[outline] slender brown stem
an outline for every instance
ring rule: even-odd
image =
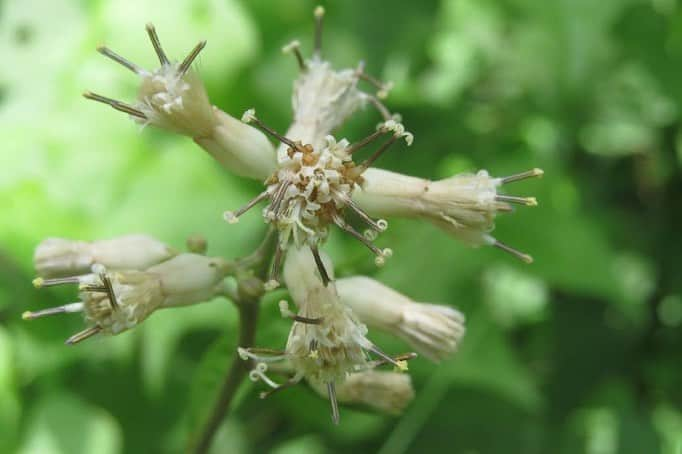
[[[249,371],[250,363],[241,359],[236,352],[233,356],[231,365],[224,380],[217,400],[209,418],[193,451],[196,454],[203,454],[207,452],[220,425],[224,419],[239,387]],[[254,344],[259,307],[259,300],[243,301],[238,304],[240,321],[239,346],[248,347]]]
[[[237,292],[237,298],[234,302],[238,309],[239,319],[239,330],[238,345],[245,348],[252,347],[255,340],[257,322],[262,291],[262,281],[265,277],[268,270],[269,259],[277,243],[277,236],[270,231],[266,236],[263,242],[251,257],[252,261],[247,260],[249,269],[251,269],[257,278],[245,279],[245,287],[252,288]],[[230,367],[225,377],[218,396],[210,415],[195,444],[187,450],[196,454],[205,454],[210,448],[214,437],[220,425],[226,416],[236,393],[251,367],[251,362],[240,359],[239,355],[235,350]],[[260,280],[259,291],[255,291],[253,284],[255,280]]]

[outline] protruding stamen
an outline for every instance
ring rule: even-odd
[[[389,132],[378,128],[378,130],[361,140],[357,142],[352,144],[345,149],[345,152],[350,155],[366,146],[381,136]]]
[[[41,277],[36,278],[32,282],[35,288],[38,288],[54,286],[68,284],[75,284],[79,283],[79,277],[75,276],[70,277],[56,278],[49,279],[45,279]]]
[[[316,7],[314,11],[315,23],[314,46],[314,56],[319,58],[321,54],[322,41],[323,25],[323,21],[325,10],[321,5]]]
[[[540,177],[544,175],[544,170],[537,168],[535,168],[530,170],[516,174],[505,177],[500,178],[501,184],[507,184],[513,182],[519,181],[525,179],[536,177]]]
[[[383,144],[366,160],[357,166],[361,174],[371,166],[391,145],[398,140],[399,136],[397,134],[394,135]]]
[[[338,425],[340,421],[339,407],[336,395],[335,383],[330,381],[327,385],[328,397],[330,401],[332,413],[332,420],[335,425]]]
[[[102,282],[108,297],[109,302],[113,311],[117,310],[119,306],[114,291],[113,286],[109,277],[105,272],[101,272],[99,276]]]
[[[223,216],[225,220],[230,224],[236,224],[238,221],[240,216],[252,208],[263,200],[269,197],[269,192],[266,190],[261,193],[257,196],[248,202],[247,204],[235,211],[228,211],[224,212]]]
[[[126,59],[105,46],[100,46],[96,48],[98,52],[116,62],[137,74],[143,72],[142,68]]]
[[[139,110],[128,104],[90,92],[86,92],[82,94],[85,98],[106,104],[117,110],[142,119],[146,120],[147,118],[145,114]]]
[[[263,132],[273,137],[279,141],[301,152],[304,151],[301,144],[297,143],[290,139],[282,135],[266,125],[257,117],[255,115],[255,109],[249,109],[244,113],[242,117],[242,121],[248,124],[252,123],[259,129]]]
[[[31,320],[43,317],[67,313],[82,312],[84,305],[82,302],[77,302],[64,305],[45,309],[37,311],[27,311],[22,314],[22,319],[27,320]]]
[[[294,386],[300,382],[300,378],[296,377],[293,377],[277,387],[270,390],[261,392],[258,396],[262,399],[266,399],[276,393]]]
[[[389,360],[382,358],[377,360],[371,361],[366,364],[366,368],[361,368],[357,369],[358,371],[372,369],[386,364],[390,364],[399,363],[397,364],[405,363],[410,360],[415,359],[418,355],[414,352],[409,353],[401,354],[393,357],[389,357],[388,356]]]
[[[198,43],[186,57],[180,65],[178,71],[181,78],[189,69],[193,62],[206,45],[207,41],[203,40]]]
[[[286,54],[287,53],[293,53],[297,61],[300,70],[304,70],[307,69],[304,59],[300,51],[300,43],[298,40],[294,40],[282,48],[282,52]]]
[[[322,317],[314,318],[301,316],[294,313],[289,309],[288,302],[282,299],[279,303],[279,307],[281,315],[286,318],[302,323],[306,324],[317,325],[322,323],[323,319]]]
[[[522,252],[508,245],[497,240],[493,240],[495,241],[491,245],[500,249],[513,255],[524,262],[529,264],[533,262],[533,258],[529,255]]]
[[[66,345],[74,345],[79,343],[97,334],[103,330],[99,325],[96,325],[80,332],[68,338],[65,342]]]
[[[291,183],[290,181],[285,181],[280,184],[275,191],[270,204],[266,209],[265,217],[269,220],[273,221],[277,219],[277,215],[280,210],[280,206]]]
[[[379,99],[383,99],[387,97],[389,91],[393,88],[393,84],[390,82],[385,83],[365,73],[362,66],[358,69],[357,74],[358,78],[362,79],[377,88],[377,96]]]
[[[261,348],[245,348],[239,347],[237,350],[239,355],[242,360],[252,360],[258,362],[275,362],[280,361],[286,358],[286,352],[284,351]]]
[[[370,351],[389,363],[392,364],[401,371],[407,371],[407,360],[395,359],[391,357],[378,348],[376,345],[372,345],[369,350]]]
[[[383,219],[375,220],[349,197],[343,193],[338,191],[334,191],[335,196],[336,196],[343,200],[347,207],[353,211],[367,224],[376,232],[384,232],[388,227],[387,221]]]
[[[274,255],[270,271],[266,290],[272,290],[279,286],[279,279],[281,264],[283,260],[283,250],[281,246],[278,241],[277,245],[275,249]]]
[[[379,112],[385,121],[393,119],[393,116],[385,105],[374,96],[365,94],[366,98]]]
[[[522,197],[502,195],[496,195],[495,200],[499,202],[514,203],[529,206],[537,206],[538,204],[536,197]]]
[[[262,381],[272,388],[277,388],[282,386],[270,379],[265,373],[267,370],[267,365],[264,363],[258,363],[254,369],[249,372],[249,377],[251,381],[255,382],[260,380]]]
[[[390,257],[392,255],[392,251],[388,248],[383,250],[380,249],[351,226],[347,223],[338,215],[333,215],[333,222],[340,228],[360,241],[376,255],[375,262],[378,266],[383,266],[385,259]]]
[[[165,53],[162,48],[159,38],[155,29],[154,25],[150,23],[146,24],[146,29],[155,51],[160,61],[161,65],[167,65],[170,63]]]
[[[331,280],[323,262],[320,256],[319,251],[317,245],[311,245],[310,248],[316,265],[324,286],[327,287]]]

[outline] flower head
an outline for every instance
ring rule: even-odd
[[[341,301],[349,306],[360,320],[372,328],[376,328],[397,336],[404,340],[419,353],[434,361],[439,361],[454,353],[459,345],[465,333],[464,316],[460,311],[448,306],[415,302],[398,292],[373,279],[362,276],[356,276],[337,280],[336,285]]]
[[[352,145],[346,140],[337,141],[331,136],[327,137],[324,146],[318,147],[292,140],[278,134],[260,121],[253,110],[247,110],[242,119],[277,138],[289,148],[278,150],[278,168],[265,182],[266,189],[239,210],[225,212],[225,219],[230,223],[236,223],[241,215],[263,200],[271,201],[263,212],[265,221],[275,226],[279,235],[278,247],[270,280],[276,285],[282,253],[291,242],[297,247],[308,246],[315,252],[328,235],[328,228],[332,223],[364,244],[375,254],[375,261],[380,267],[391,254],[390,249],[380,249],[371,242],[377,234],[387,228],[386,220],[375,221],[354,203],[351,197],[354,190],[362,181],[363,174],[386,149],[401,137],[410,145],[413,137],[400,123],[390,120],[380,124],[375,133]],[[354,153],[384,134],[391,134],[390,138],[376,150],[374,154],[360,164],[355,164],[352,158]],[[369,227],[369,231],[364,235],[356,231],[344,218],[345,209],[353,210]],[[324,270],[320,268],[323,280],[327,281]]]
[[[170,307],[208,300],[223,292],[222,281],[225,276],[224,262],[220,259],[214,259],[200,255],[185,253],[142,271],[134,270],[110,271],[100,264],[92,265],[91,273],[82,275],[47,279],[41,277],[34,279],[34,285],[39,288],[68,284],[78,284],[80,301],[60,306],[33,312],[26,311],[22,317],[28,320],[65,313],[82,312],[88,328],[67,339],[66,344],[75,344],[97,334],[115,335],[134,327],[141,323],[156,310],[163,307]]]
[[[351,309],[340,301],[335,286],[325,282],[314,273],[316,266],[308,248],[291,249],[288,254],[284,278],[298,309],[294,314],[285,301],[280,302],[280,310],[283,316],[293,320],[285,350],[274,354],[270,350],[264,356],[261,349],[240,349],[241,357],[257,362],[250,378],[263,381],[275,390],[283,387],[265,375],[268,367],[259,364],[286,360],[295,373],[287,383],[294,384],[305,378],[310,382],[325,388],[332,404],[332,418],[338,423],[338,411],[336,397],[336,384],[344,382],[349,375],[371,369],[378,365],[390,363],[400,370],[407,370],[406,361],[414,355],[392,358],[383,352],[366,337],[367,329],[356,317]],[[326,256],[320,256],[325,268],[334,273],[330,262]],[[378,356],[378,360],[370,360],[369,353]]]
[[[532,257],[517,250],[499,241],[489,234],[494,228],[494,222],[498,212],[512,212],[512,204],[528,206],[537,206],[537,200],[533,197],[520,197],[501,194],[499,189],[506,184],[528,178],[543,176],[542,169],[534,169],[506,177],[492,177],[484,169],[474,174],[462,174],[437,181],[432,181],[377,169],[369,169],[364,175],[362,187],[354,195],[354,200],[369,213],[380,216],[402,216],[428,219],[454,236],[471,245],[491,245],[506,251],[528,263],[532,262]]]
[[[93,264],[100,263],[110,270],[143,269],[166,260],[177,254],[174,250],[158,240],[147,235],[132,234],[105,240],[98,240],[90,242],[57,238],[49,238],[41,242],[37,247],[34,254],[34,264],[38,275],[42,277],[58,277],[71,276],[88,273]]]
[[[386,121],[393,118],[388,110],[379,100],[388,96],[392,83],[384,83],[369,75],[364,70],[364,63],[360,63],[356,69],[334,70],[331,64],[322,58],[322,38],[324,7],[318,6],[314,12],[316,26],[313,53],[309,59],[305,59],[301,53],[299,41],[295,40],[282,48],[283,52],[292,53],[295,57],[301,72],[294,84],[292,102],[294,121],[286,135],[318,147],[325,137],[339,127],[355,112],[369,103],[376,107]],[[366,81],[378,90],[375,96],[365,92],[358,87],[359,81]]]
[[[104,46],[99,47],[98,51],[138,75],[141,81],[138,93],[138,100],[132,105],[89,92],[83,94],[86,98],[107,104],[117,110],[127,113],[136,121],[143,124],[151,124],[158,127],[193,137],[202,137],[210,135],[216,123],[211,105],[201,80],[191,67],[196,58],[206,45],[206,41],[199,42],[181,62],[171,62],[162,47],[154,26],[148,23],[146,29],[161,66],[153,70],[146,70],[131,62]]]

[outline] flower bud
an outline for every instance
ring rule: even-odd
[[[361,207],[373,216],[425,218],[466,243],[474,246],[491,245],[500,248],[526,262],[533,262],[531,257],[497,240],[489,234],[494,228],[494,221],[498,212],[512,212],[511,204],[530,206],[537,206],[537,200],[533,197],[523,197],[503,195],[499,193],[500,186],[519,180],[543,175],[543,170],[537,169],[506,177],[493,178],[484,169],[475,174],[462,174],[437,181],[432,181],[383,170],[370,168],[363,174],[364,180],[361,190],[353,193],[353,199]]]
[[[373,328],[380,329],[403,339],[419,353],[436,362],[455,352],[465,332],[464,315],[452,307],[441,305],[418,303],[373,279],[361,276],[357,276],[336,280],[337,287],[341,301],[349,306],[362,322]]]
[[[410,376],[402,373],[385,371],[368,370],[350,375],[343,383],[339,383],[336,387],[336,397],[341,404],[353,404],[367,406],[377,411],[394,415],[401,414],[414,397],[415,393],[412,384]],[[308,381],[312,388],[323,397],[328,397],[327,387],[320,383]]]
[[[38,275],[42,277],[57,277],[70,276],[87,273],[93,264],[98,263],[111,270],[138,269],[143,269],[166,260],[174,256],[177,252],[163,243],[150,236],[141,234],[132,234],[111,239],[88,242],[58,238],[49,238],[41,242],[37,247],[34,254],[34,264]]]

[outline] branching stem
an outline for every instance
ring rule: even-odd
[[[269,231],[263,242],[253,254],[238,262],[241,268],[237,275],[239,286],[235,296],[234,302],[238,310],[239,318],[239,329],[238,346],[247,348],[254,345],[261,298],[263,291],[263,281],[266,276],[270,259],[278,238]],[[232,361],[224,379],[216,401],[209,417],[199,436],[193,439],[199,440],[188,451],[197,454],[205,454],[210,448],[214,437],[220,425],[226,416],[236,393],[251,367],[251,362],[242,360],[236,350],[232,357]],[[240,275],[245,275],[244,279],[240,280]]]

